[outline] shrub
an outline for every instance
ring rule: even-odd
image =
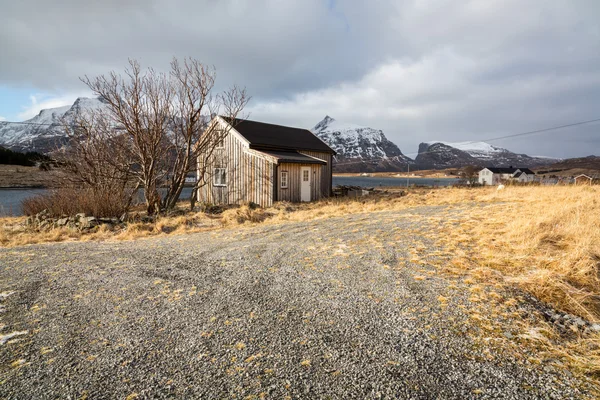
[[[97,217],[119,217],[129,210],[127,195],[120,191],[99,191],[88,188],[81,189],[67,188],[60,188],[49,192],[26,199],[22,201],[22,207],[24,214],[29,216],[34,215],[46,209],[51,217],[59,217],[65,215],[74,215],[78,213],[83,213]]]
[[[262,208],[258,208],[254,203],[249,203],[241,206],[237,208],[233,208],[226,210],[222,213],[222,221],[226,224],[244,224],[245,222],[256,223],[262,222],[273,215],[266,212]]]

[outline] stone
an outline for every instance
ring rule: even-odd
[[[81,220],[79,219],[85,218],[85,213],[79,213],[75,215],[76,220]]]
[[[95,217],[91,216],[92,217],[85,217],[79,218],[79,227],[82,229],[88,229],[94,227],[98,225],[98,222]]]
[[[68,218],[61,218],[57,220],[56,223],[57,226],[64,226],[68,224],[69,220]]]

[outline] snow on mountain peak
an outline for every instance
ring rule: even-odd
[[[317,124],[312,130],[314,132],[337,131],[351,131],[359,129],[372,129],[368,128],[359,125],[341,122],[327,115],[326,115],[324,119]]]
[[[312,132],[336,151],[337,169],[349,171],[358,170],[397,170],[401,168],[406,168],[407,162],[413,163],[410,159],[403,155],[398,147],[386,138],[382,130],[338,121],[328,115],[315,125]]]
[[[23,123],[6,123],[0,124],[0,145],[20,151],[34,151],[47,152],[53,150],[66,141],[66,135],[63,128],[63,121],[72,122],[78,113],[99,109],[105,107],[106,103],[104,99],[99,97],[93,98],[80,97],[71,105],[48,109],[43,109],[37,115]]]
[[[477,155],[479,156],[487,154],[492,155],[498,153],[507,152],[508,150],[501,148],[496,147],[484,142],[469,141],[467,142],[455,142],[432,141],[428,142],[424,142],[429,146],[430,146],[438,143],[464,151],[473,156]]]

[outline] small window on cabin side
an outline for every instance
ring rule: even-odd
[[[281,184],[281,188],[288,188],[288,172],[286,171],[282,171],[281,174],[281,180],[280,178]]]
[[[226,168],[215,168],[213,178],[213,186],[226,186]]]
[[[309,171],[307,170],[303,170],[303,181],[307,182],[308,180],[309,182]]]
[[[215,147],[216,149],[220,149],[224,148],[224,137],[222,136],[220,137],[218,137],[217,140]]]

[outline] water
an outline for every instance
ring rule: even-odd
[[[352,176],[333,176],[333,186],[341,185],[352,186],[358,186],[370,188],[389,187],[403,187],[407,185],[407,178],[389,177],[374,177]],[[456,183],[459,180],[452,178],[408,178],[408,183],[411,187],[413,185],[422,186],[450,186]]]
[[[0,216],[17,216],[22,215],[21,201],[29,197],[47,192],[47,189],[0,189]],[[407,178],[385,177],[338,176],[333,176],[333,186],[340,185],[370,187],[378,188],[383,187],[397,187],[406,186]],[[449,186],[456,183],[457,179],[447,178],[409,178],[409,185],[438,186]],[[189,199],[191,192],[191,187],[185,187],[182,192],[179,200],[184,200]],[[143,198],[140,194],[140,202]]]
[[[15,216],[22,215],[21,201],[29,197],[39,194],[45,193],[48,189],[35,188],[37,189],[0,189],[0,216]]]
[[[40,194],[48,192],[48,189],[41,189],[37,188],[35,189],[0,189],[0,216],[18,216],[23,215],[21,203],[24,199]],[[180,196],[180,200],[184,200],[189,199],[192,191],[192,187],[184,187]],[[143,202],[143,197],[140,192],[139,200]]]

